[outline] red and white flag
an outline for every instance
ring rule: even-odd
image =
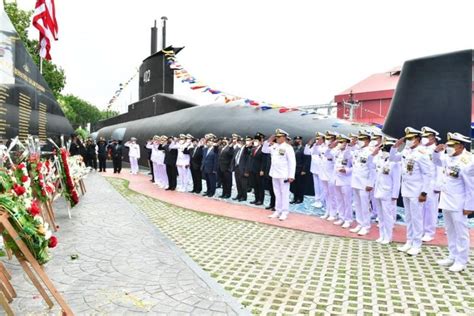
[[[33,17],[32,25],[39,30],[40,35],[39,42],[40,56],[45,59],[51,60],[50,50],[51,48],[51,43],[53,40],[57,40],[58,27],[55,14],[55,9],[54,0],[37,0]]]

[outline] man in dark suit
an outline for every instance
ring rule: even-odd
[[[216,142],[216,138],[211,136],[206,142],[206,146],[203,150],[203,156],[201,169],[203,174],[206,181],[207,191],[203,195],[211,197],[215,195],[217,177],[218,163],[218,148]]]
[[[97,144],[98,150],[99,168],[99,172],[106,172],[106,168],[107,150],[107,142],[106,142],[104,137],[100,137],[100,138]]]
[[[264,135],[261,133],[257,133],[254,138],[253,142],[253,146],[250,157],[250,166],[251,164],[250,174],[251,182],[253,183],[255,200],[250,203],[257,205],[262,205],[264,198],[264,170],[265,164],[264,155],[262,152],[262,143],[264,139]]]
[[[122,167],[123,152],[123,148],[122,141],[113,140],[111,144],[109,146],[111,153],[113,164],[114,173],[116,173],[120,174]]]
[[[304,155],[304,151],[303,140],[301,136],[295,136],[293,145],[294,149],[296,158],[296,168],[295,181],[291,185],[292,190],[294,195],[294,200],[290,204],[299,204],[303,202],[304,196],[306,179],[309,172],[311,161],[310,156]]]
[[[232,176],[231,165],[233,157],[234,149],[229,143],[228,139],[224,137],[222,140],[222,145],[220,149],[219,157],[218,161],[219,167],[219,172],[221,176],[221,180],[223,189],[223,192],[220,198],[231,198],[232,180]]]
[[[193,138],[192,146],[188,147],[182,152],[189,155],[191,159],[191,165],[190,163],[192,177],[193,181],[193,189],[190,193],[200,193],[202,190],[202,173],[201,169],[203,156],[203,146],[198,144],[198,140]]]
[[[270,204],[264,209],[275,211],[275,204],[276,200],[275,195],[273,189],[272,176],[271,178],[269,174],[271,165],[271,154],[264,154],[264,184],[265,188],[269,191],[271,197],[270,202]]]
[[[165,150],[165,157],[164,162],[166,166],[166,170],[168,178],[168,182],[169,186],[166,190],[175,191],[177,184],[177,169],[176,164],[178,152],[177,147],[177,139],[173,137],[169,137],[167,143],[159,146],[159,150]]]
[[[247,201],[247,195],[248,185],[250,173],[250,158],[249,158],[252,145],[252,138],[248,135],[245,140],[245,144],[239,148],[234,148],[235,155],[234,155],[231,166],[235,174],[236,183],[238,194],[234,199],[240,201]]]

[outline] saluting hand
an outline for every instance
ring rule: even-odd
[[[375,147],[374,151],[373,151],[372,155],[375,156],[380,152],[382,146],[379,146]]]
[[[274,142],[275,138],[276,138],[274,134],[272,134],[268,140],[268,142]]]
[[[394,148],[398,149],[405,141],[405,137],[403,137],[398,140],[397,141],[393,146],[393,148]]]
[[[440,152],[444,152],[446,148],[446,145],[444,144],[440,144],[436,146],[435,151],[435,152],[439,153]]]

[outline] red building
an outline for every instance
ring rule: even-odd
[[[383,124],[386,116],[400,76],[400,69],[399,67],[387,72],[374,74],[349,88],[334,97],[337,104],[337,117],[343,119],[352,120],[363,123],[370,123]],[[354,102],[356,102],[354,106],[349,105]]]

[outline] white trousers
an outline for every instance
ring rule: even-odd
[[[374,195],[375,190],[373,190],[369,192],[370,202],[372,207],[371,208],[371,215],[376,218],[379,216],[380,209],[377,204],[376,199]]]
[[[370,200],[369,193],[364,189],[357,189],[353,188],[353,195],[355,211],[357,224],[363,228],[370,229],[371,225],[370,218],[371,217],[370,213],[369,198]]]
[[[431,237],[434,237],[436,229],[438,217],[439,193],[434,193],[434,192],[427,195],[427,200],[423,206],[423,229],[424,235],[427,235]]]
[[[467,216],[463,215],[461,211],[455,211],[443,210],[444,219],[447,232],[448,242],[449,258],[453,259],[457,264],[467,265],[469,255],[470,239]]]
[[[138,159],[135,157],[129,157],[130,164],[131,166],[131,170],[132,174],[137,174],[139,170],[138,163]]]
[[[288,215],[289,211],[289,204],[290,186],[289,182],[284,183],[285,179],[278,179],[272,178],[272,183],[275,196],[275,211],[278,217],[283,214]]]
[[[190,174],[190,170],[189,166],[187,169],[185,166],[177,166],[178,174],[179,175],[178,180],[178,184],[181,188],[182,189],[187,190],[188,184],[189,184]]]
[[[325,215],[329,215],[328,197],[329,193],[328,185],[328,181],[320,180],[322,197],[323,197],[323,201],[325,209]]]
[[[336,197],[335,186],[334,182],[330,181],[321,181],[325,198],[325,214],[329,214],[328,215],[336,218],[337,214]]]
[[[168,179],[166,171],[166,165],[153,162],[153,167],[154,177],[155,183],[159,183],[158,184],[163,186],[166,187],[168,186]]]
[[[318,174],[312,174],[313,176],[314,191],[315,195],[314,194],[315,201],[319,201],[323,203],[324,203],[324,197],[322,185],[321,181]]]
[[[352,188],[349,186],[335,186],[336,204],[337,213],[339,218],[346,222],[352,222]]]
[[[387,199],[375,199],[375,203],[379,211],[378,215],[379,221],[379,236],[384,240],[392,241],[394,224],[395,224],[396,212],[397,208],[396,204],[397,200],[393,201],[391,199],[385,200]]]
[[[418,201],[418,197],[412,198],[403,197],[403,202],[405,211],[405,215],[407,228],[407,243],[411,244],[413,247],[420,248],[422,244],[423,230],[423,203]]]

